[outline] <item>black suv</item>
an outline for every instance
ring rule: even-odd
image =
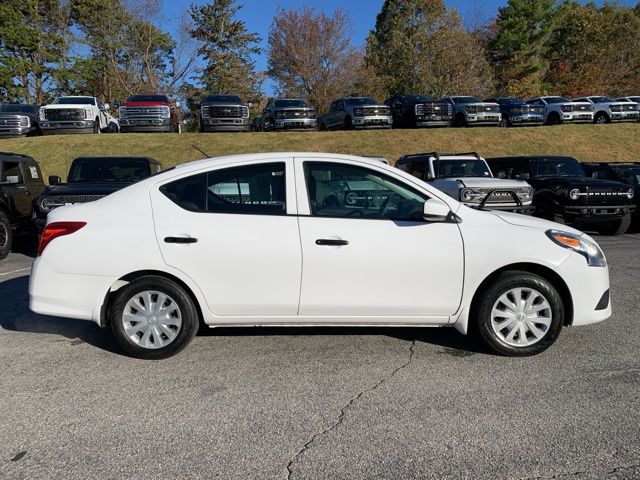
[[[250,131],[249,116],[249,106],[243,104],[239,96],[235,95],[205,95],[200,104],[200,131],[205,132],[228,131]]]
[[[601,162],[597,163],[583,163],[583,167],[587,175],[594,178],[623,182],[629,185],[634,189],[636,208],[632,216],[632,223],[634,230],[638,229],[640,225],[640,162],[612,163]]]
[[[587,177],[584,170],[578,161],[572,157],[556,156],[521,156],[519,157],[508,157],[486,158],[494,174],[501,178],[516,178],[526,180],[534,189],[533,203],[534,207],[534,215],[561,223],[567,223],[588,227],[606,235],[618,235],[626,232],[630,226],[632,213],[635,209],[633,188],[624,183]]]
[[[79,157],[73,160],[68,175],[66,184],[57,176],[49,176],[49,186],[45,189],[37,200],[35,207],[35,222],[39,233],[45,228],[47,214],[52,210],[58,207],[70,204],[84,203],[97,200],[136,182],[161,171],[161,164],[155,159],[144,157],[113,156],[115,157]]]
[[[305,100],[299,99],[277,99],[271,98],[267,103],[262,113],[254,122],[254,128],[258,131],[267,131],[297,129],[317,129],[317,125],[316,110],[310,106]]]
[[[527,104],[523,99],[512,97],[498,97],[485,100],[485,102],[492,102],[500,105],[501,117],[500,126],[504,127],[519,126],[526,126],[543,125],[544,121],[544,107],[540,105]]]
[[[29,230],[32,225],[31,221],[32,217],[34,199],[39,196],[45,187],[39,165],[32,157],[20,154],[0,152],[0,259],[6,258],[11,249],[14,230]]]
[[[450,126],[453,119],[452,107],[449,103],[435,101],[427,95],[397,95],[388,99],[383,103],[390,107],[393,119],[393,128],[401,127],[408,128],[426,127]]]

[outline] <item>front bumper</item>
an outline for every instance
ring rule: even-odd
[[[202,131],[208,132],[225,131],[250,131],[249,118],[201,118]]]
[[[41,257],[37,257],[32,265],[29,286],[29,308],[34,312],[39,314],[78,319],[91,321],[100,324],[101,310],[104,299],[111,286],[116,279],[102,276],[69,274],[57,272]]]
[[[515,126],[522,126],[527,125],[531,126],[536,125],[543,125],[544,121],[544,116],[541,114],[519,114],[517,115],[511,115],[509,118],[511,124]]]
[[[572,113],[562,112],[561,114],[563,123],[592,123],[594,119],[594,115],[593,112],[587,113]]]
[[[594,206],[564,206],[561,213],[567,218],[570,219],[582,221],[604,221],[619,218],[631,213],[635,210],[635,205],[596,205]]]
[[[572,253],[560,266],[556,271],[565,282],[572,297],[573,311],[573,317],[571,325],[575,326],[591,324],[605,320],[611,316],[612,312],[611,302],[607,300],[606,307],[602,301],[609,288],[609,272],[608,267],[592,267],[588,266],[584,257],[577,253]]]
[[[305,119],[276,119],[274,125],[274,130],[306,129],[317,129],[317,121],[315,118],[311,119],[307,118]]]
[[[150,118],[127,118],[119,120],[120,128],[121,132],[172,132],[172,126],[171,119]]]
[[[355,128],[392,128],[393,120],[391,116],[368,116],[366,117],[353,117],[352,123]]]
[[[478,125],[482,124],[487,125],[499,125],[501,120],[501,113],[489,112],[491,113],[465,113],[466,119],[467,124],[472,125]]]
[[[610,117],[612,122],[619,122],[630,121],[634,122],[640,120],[640,112],[636,111],[628,111],[624,112],[611,112]]]
[[[44,135],[45,134],[85,133],[93,133],[95,126],[95,120],[66,120],[62,121],[54,120],[42,120],[40,123],[40,127]]]
[[[416,116],[416,127],[431,127],[446,126],[450,126],[453,120],[453,117],[434,115],[426,115],[422,116]]]

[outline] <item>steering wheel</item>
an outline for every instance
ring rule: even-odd
[[[391,202],[391,195],[389,195],[383,202],[378,212],[378,216],[382,218],[386,215],[387,212]]]

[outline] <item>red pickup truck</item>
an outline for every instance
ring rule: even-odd
[[[119,107],[119,113],[120,131],[124,133],[129,132],[179,132],[179,122],[176,110],[181,105],[177,102],[173,102],[167,95],[159,94],[138,94],[130,97]]]

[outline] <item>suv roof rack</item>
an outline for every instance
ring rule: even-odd
[[[11,152],[1,152],[0,150],[0,156],[9,156],[20,157],[29,159],[33,158],[31,156],[24,154],[17,153]]]

